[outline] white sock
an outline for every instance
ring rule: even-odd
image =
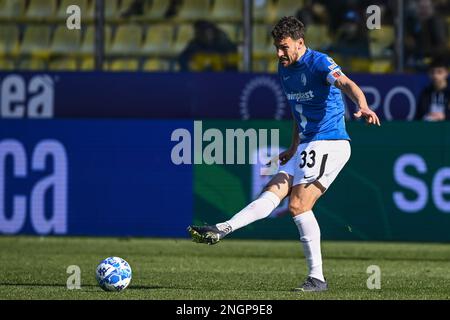
[[[307,263],[309,271],[308,276],[324,281],[324,278],[322,268],[322,263],[320,237],[321,237],[320,230],[319,226],[313,212],[311,211],[307,211],[293,218],[298,228],[300,235],[300,241],[302,242],[304,253]]]
[[[280,200],[278,196],[270,191],[266,191],[261,194],[260,197],[252,202],[235,215],[229,220],[223,223],[220,223],[216,225],[220,230],[226,229],[229,225],[232,230],[230,231],[235,231],[241,228],[258,220],[268,217],[273,210],[280,204]]]

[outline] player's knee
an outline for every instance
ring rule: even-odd
[[[312,210],[312,204],[307,201],[297,200],[293,200],[295,201],[290,201],[289,206],[289,210],[293,216],[295,216],[311,210]]]

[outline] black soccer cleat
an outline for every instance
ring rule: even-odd
[[[294,289],[294,291],[299,292],[315,292],[324,291],[328,290],[328,286],[326,281],[322,281],[318,279],[311,277],[307,277],[307,278],[304,283],[300,286]]]
[[[211,245],[218,243],[222,239],[231,231],[231,227],[230,229],[220,230],[214,225],[208,226],[189,226],[187,229],[191,236],[193,241],[199,243],[203,243]]]

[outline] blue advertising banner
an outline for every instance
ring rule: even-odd
[[[0,73],[0,117],[5,118],[158,118],[207,119],[291,119],[291,114],[277,75],[269,74],[233,73],[116,73],[75,72],[71,73]],[[410,120],[414,118],[417,96],[428,81],[426,75],[372,75],[357,74],[349,76],[358,83],[366,94],[369,104],[379,115],[382,120]],[[354,106],[347,98],[348,117],[352,117]]]
[[[192,187],[192,166],[175,166],[171,160],[171,133],[179,127],[192,132],[192,121],[106,120],[87,121],[81,120],[0,120],[0,234],[13,234],[123,236],[151,236],[178,237],[186,235],[185,229],[192,221],[193,194]]]

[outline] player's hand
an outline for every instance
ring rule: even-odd
[[[269,161],[266,165],[268,166],[272,166],[270,165],[275,162],[276,164],[280,159],[280,165],[284,165],[285,164],[292,158],[296,151],[295,149],[290,148],[287,150],[282,152],[277,156],[276,156]]]
[[[296,149],[290,148],[280,153],[278,157],[280,161],[280,165],[284,165],[285,164],[295,155]]]
[[[380,126],[380,121],[376,113],[368,108],[361,108],[358,112],[354,113],[354,116],[359,119],[360,118],[362,117],[365,118],[365,119],[368,124],[372,124]]]

